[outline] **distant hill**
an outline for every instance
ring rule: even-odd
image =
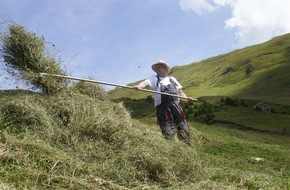
[[[192,63],[188,65],[173,67],[171,75],[176,77],[184,87],[185,92],[189,95],[194,97],[215,96],[224,96],[241,97],[251,99],[264,100],[270,102],[290,105],[290,77],[289,73],[290,69],[290,34],[286,34],[281,36],[276,37],[271,40],[264,43],[240,49],[224,54],[206,59],[199,62]],[[113,99],[124,98],[128,97],[137,99],[146,97],[149,94],[138,92],[140,93],[132,93],[132,91],[117,88],[110,93],[110,97]]]

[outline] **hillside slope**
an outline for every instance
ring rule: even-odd
[[[194,97],[213,96],[229,96],[244,97],[256,99],[261,99],[269,101],[276,101],[276,103],[290,104],[290,77],[289,73],[290,67],[290,34],[286,34],[275,38],[267,42],[237,50],[221,55],[183,66],[178,66],[173,68],[171,75],[176,77],[182,84],[186,93]],[[135,98],[139,98],[148,96],[148,94],[134,93],[130,91],[121,89],[115,89],[110,94],[110,98],[115,99],[128,97]]]

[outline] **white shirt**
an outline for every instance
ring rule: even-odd
[[[156,75],[154,75],[149,78],[145,80],[149,85],[149,88],[152,90],[160,92],[161,91],[160,88],[161,85],[158,85],[157,87],[157,83],[158,79]],[[176,86],[179,91],[182,87],[179,82],[175,78],[171,76],[166,76],[168,77],[159,77],[160,79],[160,84],[164,85],[168,85],[172,82],[170,82],[170,78],[174,81],[177,86]],[[155,92],[154,97],[154,103],[155,107],[161,104],[161,94],[156,94]]]

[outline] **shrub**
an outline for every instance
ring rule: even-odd
[[[153,99],[152,95],[148,95],[146,98],[146,101],[149,103],[153,103],[154,99]]]
[[[210,123],[214,118],[214,114],[213,114],[215,109],[214,106],[206,101],[204,101],[201,105],[197,105],[193,106],[194,105],[188,105],[184,106],[184,110],[185,114],[188,119],[192,119],[201,122],[206,123]]]

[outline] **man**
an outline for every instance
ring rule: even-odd
[[[154,104],[156,108],[156,114],[158,122],[162,132],[166,139],[173,139],[175,131],[175,125],[176,125],[178,137],[179,139],[184,141],[190,145],[190,137],[189,128],[185,116],[181,107],[179,104],[180,99],[172,96],[157,94],[156,92],[154,95]],[[160,60],[158,62],[152,65],[152,70],[156,72],[157,75],[152,76],[144,81],[141,82],[137,85],[133,87],[137,90],[140,89],[149,88],[156,91],[182,96],[181,100],[189,103],[193,101],[193,98],[189,97],[182,91],[182,87],[178,81],[173,77],[168,75],[171,69],[164,61]]]

